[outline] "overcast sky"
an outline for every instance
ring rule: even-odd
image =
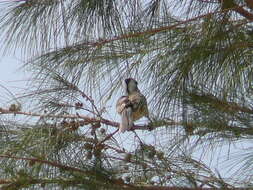
[[[24,88],[24,84],[25,84],[24,80],[25,78],[24,74],[21,70],[22,62],[20,58],[21,57],[19,54],[13,55],[3,55],[2,51],[0,51],[1,52],[0,57],[0,62],[1,66],[0,73],[0,98],[1,104],[2,106],[2,101],[7,100],[5,99],[10,100],[11,97],[10,97],[8,92],[1,86],[3,86],[15,94],[18,93],[19,90]],[[0,47],[3,47],[1,43],[0,42]]]
[[[24,63],[23,62],[20,53],[18,52],[14,55],[15,54],[8,55],[10,54],[7,54],[3,56],[3,53],[0,48],[0,51],[0,62],[1,66],[0,70],[0,106],[8,106],[9,102],[12,98],[7,91],[3,88],[1,86],[3,86],[13,93],[13,94],[17,94],[18,97],[20,91],[24,88],[26,82],[29,78],[29,74],[24,74],[24,73],[21,68]],[[225,176],[229,176],[234,172],[227,170],[222,170],[221,168],[227,167],[229,165],[225,163],[227,162],[221,162],[222,159],[224,161],[230,158],[234,154],[240,150],[236,147],[242,148],[244,146],[245,148],[249,147],[252,143],[246,142],[248,143],[237,143],[233,146],[229,147],[231,148],[230,151],[228,146],[224,146],[218,151],[217,152],[215,157],[211,157],[210,153],[204,156],[200,154],[204,151],[201,150],[197,153],[195,155],[200,158],[201,157],[205,157],[205,161],[207,165],[212,165],[212,169],[218,169],[221,174]],[[2,43],[0,41],[0,47],[1,49],[3,47]],[[220,160],[216,158],[223,158]],[[229,153],[231,154],[229,157]]]

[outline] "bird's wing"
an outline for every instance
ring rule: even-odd
[[[146,116],[144,117],[148,117],[149,115],[149,113],[147,105],[147,101],[144,95],[142,95],[139,91],[138,93],[134,93],[130,95],[129,94],[129,99],[132,105],[133,115],[133,121],[140,119],[140,118]]]
[[[132,94],[128,97],[128,98],[131,103],[133,107],[133,109],[134,111],[142,107],[142,106],[147,104],[147,102],[145,96],[140,93],[134,93]]]
[[[119,127],[119,131],[123,133],[127,130],[131,129],[133,125],[132,112],[131,102],[129,101],[128,96],[123,96],[119,98],[116,105],[116,110],[121,116],[121,122]]]
[[[117,113],[121,114],[124,109],[129,106],[130,102],[128,98],[128,96],[121,96],[118,100],[116,105],[116,109]]]

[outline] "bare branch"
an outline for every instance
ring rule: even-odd
[[[250,9],[253,10],[253,1],[251,0],[245,0],[245,2]]]

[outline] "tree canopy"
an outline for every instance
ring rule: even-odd
[[[253,18],[253,1],[248,0],[66,0],[9,0],[0,3],[0,24],[2,49],[8,54],[20,52],[25,63],[23,67],[32,77],[22,95],[14,95],[3,87],[14,98],[12,102],[2,103],[0,109],[0,184],[2,189],[148,189],[207,188],[221,188],[252,187],[252,163],[253,157],[252,148],[239,149],[237,155],[231,155],[227,149],[228,158],[224,167],[236,166],[230,175],[223,176],[222,172],[209,166],[201,155],[210,155],[210,160],[219,154],[221,147],[243,142],[252,147],[253,130],[252,123],[253,104],[251,98],[252,94],[253,62],[252,50],[253,44],[252,22]],[[141,91],[147,97],[152,123],[137,122],[133,130],[124,134],[118,133],[119,119],[115,112],[116,99],[122,95],[122,80],[131,76],[138,81]],[[218,161],[225,161],[222,157]],[[152,131],[147,130],[152,127]]]

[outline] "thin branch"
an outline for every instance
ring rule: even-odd
[[[35,158],[28,158],[20,157],[5,155],[0,155],[0,158],[6,158],[19,160],[23,160],[37,162],[50,165],[51,166],[59,168],[65,170],[79,172],[86,175],[91,176],[96,176],[96,180],[97,179],[100,181],[104,181],[108,182],[112,184],[119,185],[124,185],[126,187],[132,187],[132,185],[128,184],[126,184],[122,181],[120,181],[116,179],[111,179],[100,176],[100,177],[98,176],[96,171],[90,171],[84,170],[74,167],[64,165],[59,163],[46,160],[42,160]]]
[[[242,16],[251,21],[253,21],[253,14],[252,14],[243,8],[243,6],[240,6],[235,3],[234,0],[220,0],[218,1],[222,4],[222,8],[224,5],[225,9],[222,11],[227,11],[232,10],[238,13]],[[227,8],[226,8],[226,4],[228,4],[232,6]]]
[[[153,186],[141,186],[138,188],[148,190],[217,190],[217,188],[195,188],[179,187],[169,187]]]
[[[202,15],[189,19],[179,22],[176,24],[168,26],[161,27],[141,32],[137,32],[123,35],[114,37],[114,38],[102,40],[95,42],[88,42],[79,44],[78,46],[94,46],[92,47],[102,46],[102,45],[116,41],[125,39],[138,37],[147,35],[151,35],[157,33],[162,32],[173,29],[183,24],[186,24],[190,22],[195,21],[202,18],[209,17],[209,16],[214,14],[226,12],[228,10],[224,10],[220,11],[216,11]]]
[[[86,95],[86,93],[79,89],[77,85],[74,84],[69,82],[69,81],[65,79],[61,76],[58,73],[57,75],[58,81],[60,78],[60,81],[64,83],[67,87],[75,91],[79,92],[81,96],[91,103],[93,109],[94,108],[96,112],[96,116],[97,114],[99,117],[100,113],[97,107],[94,102],[94,101],[91,96]],[[50,69],[49,72],[51,72]]]
[[[0,184],[8,184],[14,182],[10,179],[0,179]]]
[[[101,123],[115,127],[118,127],[119,125],[119,123],[118,122],[114,122],[106,119],[100,118],[102,119],[89,117],[83,115],[65,114],[54,115],[52,114],[44,114],[29,112],[15,111],[11,111],[7,109],[0,108],[0,114],[9,114],[22,115],[26,116],[39,117],[44,118],[42,117],[55,118],[72,119],[83,119],[83,121],[79,121],[80,125],[85,125],[93,123],[101,122]]]
[[[240,105],[234,102],[229,102],[222,100],[221,100],[213,95],[209,94],[205,94],[201,95],[196,93],[189,93],[190,97],[192,97],[195,101],[196,102],[200,102],[208,104],[217,109],[225,111],[232,113],[239,112],[251,114],[253,114],[253,110],[249,108],[244,106],[240,106]]]
[[[95,173],[91,171],[87,171],[77,168],[69,166],[64,165],[59,163],[46,160],[43,160],[35,158],[29,158],[19,157],[7,155],[0,155],[0,158],[7,158],[19,160],[24,160],[28,161],[37,162],[49,165],[55,167],[65,170],[72,171],[74,171],[89,175],[95,175]]]
[[[218,188],[195,188],[179,187],[169,187],[153,186],[141,186],[138,188],[148,190],[214,190]]]
[[[248,8],[249,7],[252,11],[253,9],[253,1],[251,0],[245,0],[245,2]]]
[[[240,14],[242,16],[246,18],[251,21],[253,21],[253,14],[252,14],[246,10],[242,7],[240,6],[238,6],[233,9],[233,10]]]
[[[118,128],[117,130],[116,130],[112,133],[107,136],[101,141],[95,146],[97,146],[101,145],[103,143],[108,140],[112,137],[113,137],[113,135],[117,133],[119,130]]]
[[[11,111],[7,109],[0,108],[0,115],[3,114],[10,114],[21,115],[37,117],[42,117],[40,118],[46,117],[53,118],[74,119],[82,119],[82,121],[78,121],[79,126],[81,126],[99,122],[103,124],[118,128],[120,123],[109,120],[102,118],[95,118],[82,115],[76,115],[72,114],[60,115],[47,114],[43,114],[28,112],[15,111]],[[196,123],[190,122],[186,123],[181,121],[168,120],[170,121],[162,120],[158,120],[151,123],[144,125],[134,125],[132,129],[130,130],[149,130],[150,132],[150,128],[155,129],[160,127],[171,126],[184,126],[188,128],[201,127],[205,126],[205,123]],[[231,126],[227,125],[229,126],[224,127],[223,131],[233,131],[237,133],[240,132],[240,134],[251,135],[253,135],[253,130],[250,128],[244,128],[235,126]],[[109,135],[108,134],[108,139],[115,134],[118,130],[116,130],[116,131]],[[214,126],[213,130],[217,131],[217,130],[216,126]],[[104,139],[107,140],[107,137]]]
[[[90,102],[92,106],[92,108],[94,108],[97,114],[100,115],[100,113],[96,105],[95,104],[93,99],[91,99],[93,98],[87,95],[77,87],[76,86],[76,90],[81,94],[81,96]]]

